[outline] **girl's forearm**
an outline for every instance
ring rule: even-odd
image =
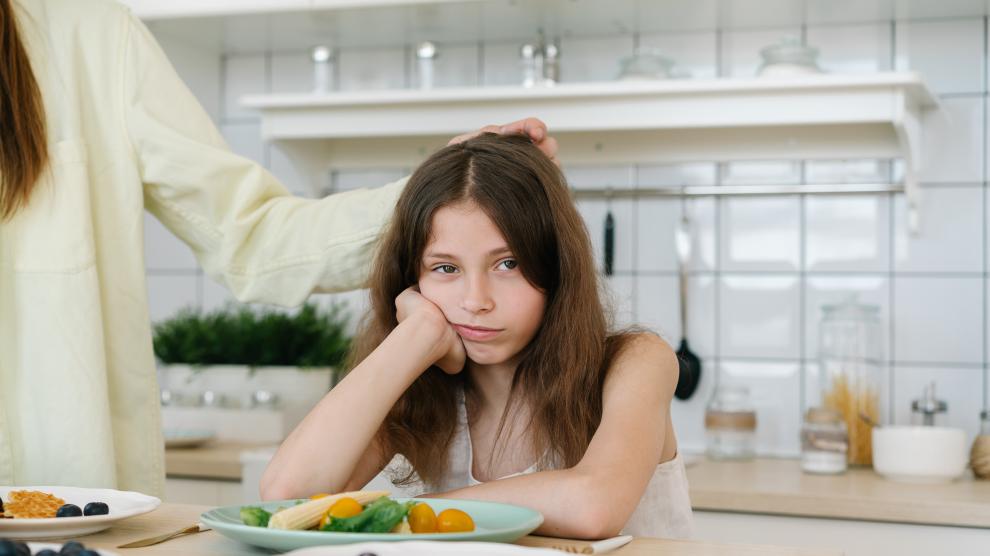
[[[400,323],[378,348],[356,367],[318,403],[282,444],[266,469],[261,480],[261,493],[263,499],[283,499],[309,496],[317,492],[336,492],[344,487],[392,406],[419,375],[434,362],[437,343],[440,339],[435,326],[411,318]]]
[[[616,515],[614,502],[611,498],[608,482],[601,473],[594,475],[573,469],[547,471],[501,479],[443,493],[425,495],[429,497],[483,500],[521,505],[539,511],[544,517],[544,522],[535,532],[547,536],[588,539],[604,538],[618,534],[630,515]]]

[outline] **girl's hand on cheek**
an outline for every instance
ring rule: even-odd
[[[419,320],[422,326],[435,327],[438,339],[435,351],[437,357],[434,364],[449,374],[457,374],[463,369],[466,358],[466,354],[462,340],[447,320],[440,308],[420,293],[417,286],[411,286],[402,292],[395,300],[397,321],[400,323],[409,319]]]

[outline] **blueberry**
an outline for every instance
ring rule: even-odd
[[[35,556],[58,556],[58,553],[51,549],[43,549],[35,554]]]
[[[66,504],[57,509],[56,517],[78,517],[83,515],[81,509],[77,506],[73,504]]]
[[[76,556],[100,556],[100,554],[94,550],[88,549],[76,553]]]
[[[80,553],[85,550],[85,546],[81,543],[77,541],[69,541],[62,546],[58,554],[62,556],[76,556]]]
[[[27,545],[21,542],[2,539],[0,542],[0,556],[30,556],[31,552]]]
[[[84,507],[83,515],[87,516],[98,515],[106,515],[110,512],[107,504],[102,502],[90,502]]]

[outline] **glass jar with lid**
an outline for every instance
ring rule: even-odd
[[[798,38],[790,35],[782,38],[778,43],[766,47],[760,50],[763,62],[756,73],[761,77],[785,77],[823,73],[817,63],[818,49],[802,44]]]
[[[745,460],[755,458],[756,413],[747,387],[735,385],[719,385],[715,390],[706,410],[705,423],[708,456],[713,459],[724,460]]]
[[[801,432],[802,468],[806,473],[823,474],[836,474],[843,473],[847,468],[848,437],[846,425],[842,416],[837,411],[819,407],[813,407],[806,412]]]
[[[822,399],[821,406],[836,411],[845,423],[848,433],[847,463],[854,465],[872,465],[872,427],[869,422],[882,423],[885,392],[883,376],[882,333],[878,306],[859,304],[854,297],[839,304],[824,306],[819,335],[819,356]]]

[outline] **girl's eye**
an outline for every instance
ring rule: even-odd
[[[512,270],[518,267],[518,262],[513,259],[507,259],[501,262],[500,262],[498,266],[503,268],[507,270]]]
[[[438,265],[438,266],[434,267],[433,271],[438,271],[442,274],[451,274],[457,271],[455,266],[447,264]]]

